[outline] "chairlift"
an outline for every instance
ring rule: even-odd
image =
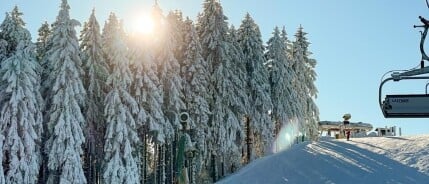
[[[420,64],[420,68],[400,73],[401,72],[393,72],[390,77],[382,81],[379,87],[379,104],[385,118],[425,118],[429,117],[429,96],[427,93],[427,88],[429,84],[426,84],[426,94],[404,94],[386,95],[384,101],[382,101],[382,88],[385,83],[389,81],[397,82],[403,80],[412,80],[429,79],[429,75],[424,76],[423,74],[429,74],[429,67],[424,67],[424,61],[429,61],[429,57],[427,55],[424,50],[424,43],[428,32],[429,26],[429,21],[419,15],[419,19],[424,25],[414,26],[414,28],[420,27],[425,29],[421,33],[420,52],[421,50],[422,58]],[[426,3],[429,9],[429,4],[427,0]]]

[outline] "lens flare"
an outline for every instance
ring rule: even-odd
[[[294,143],[296,139],[296,137],[299,133],[298,126],[296,122],[296,121],[291,120],[282,127],[275,140],[272,151],[275,153],[285,150],[291,147]]]

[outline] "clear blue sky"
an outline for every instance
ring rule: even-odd
[[[378,106],[378,88],[381,76],[387,71],[395,69],[410,69],[419,64],[420,58],[419,45],[420,37],[419,30],[411,27],[415,24],[419,24],[418,15],[429,18],[429,11],[426,7],[424,0],[410,1],[374,0],[263,0],[221,0],[224,11],[229,18],[229,22],[238,27],[246,12],[250,13],[259,25],[265,43],[271,35],[274,26],[285,26],[291,40],[300,23],[308,34],[309,41],[313,44],[309,47],[318,63],[316,70],[318,76],[316,84],[319,90],[317,104],[320,110],[320,120],[341,120],[343,113],[352,113],[352,121],[360,121],[373,124],[375,127],[394,126],[402,127],[402,135],[429,134],[429,119],[384,119]],[[127,20],[140,13],[149,12],[154,0],[68,0],[71,7],[71,17],[82,22],[87,20],[94,6],[98,20],[102,25],[111,11],[115,12],[119,17],[125,20],[125,24],[131,24]],[[33,39],[37,37],[37,30],[43,21],[53,22],[58,12],[60,0],[0,0],[0,20],[4,20],[4,12],[11,11],[16,4],[23,12],[27,27],[32,33]],[[178,9],[183,11],[184,15],[194,20],[198,12],[202,11],[203,0],[158,0],[165,14],[170,10]],[[385,93],[424,93],[425,81],[413,82],[388,83],[385,88]]]

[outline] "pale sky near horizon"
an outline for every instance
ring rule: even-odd
[[[419,24],[418,15],[429,18],[429,11],[424,0],[413,1],[369,0],[272,0],[221,0],[225,15],[229,18],[229,22],[238,28],[245,13],[249,12],[259,26],[262,33],[264,42],[268,40],[275,26],[285,26],[290,40],[292,40],[298,26],[302,25],[311,43],[310,50],[318,63],[316,70],[318,77],[316,83],[319,93],[316,102],[320,110],[320,120],[340,121],[343,113],[352,113],[352,122],[360,122],[371,123],[374,127],[395,126],[402,127],[402,135],[429,134],[429,119],[384,119],[378,104],[378,89],[382,75],[388,71],[398,69],[409,69],[418,65],[421,57],[419,49],[420,36],[419,29],[414,29],[413,24]],[[123,19],[126,26],[130,26],[132,19],[141,14],[148,14],[155,0],[69,0],[71,17],[78,20],[82,23],[87,20],[93,8],[102,27],[110,12],[115,12],[119,18]],[[4,19],[5,12],[10,12],[16,4],[24,14],[23,18],[32,35],[34,41],[37,37],[37,30],[44,21],[53,22],[58,13],[60,1],[44,0],[0,0],[0,22]],[[179,9],[193,20],[202,9],[203,0],[158,0],[165,15],[171,10]],[[425,93],[425,80],[417,82],[403,82],[395,83],[391,82],[385,85],[384,94]]]

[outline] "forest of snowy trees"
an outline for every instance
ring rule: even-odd
[[[318,109],[314,101],[318,93],[314,83],[317,76],[315,71],[316,61],[312,59],[306,34],[300,25],[292,39],[288,39],[285,28],[275,27],[269,41],[264,43],[258,26],[249,13],[245,15],[240,25],[236,28],[228,23],[219,0],[204,0],[203,9],[194,22],[179,11],[172,11],[165,15],[157,3],[151,8],[157,34],[151,38],[139,39],[126,32],[122,21],[112,12],[101,29],[94,10],[86,22],[82,24],[68,16],[70,9],[67,0],[62,0],[55,23],[42,23],[35,43],[26,27],[22,12],[16,7],[7,13],[0,27],[0,144],[1,148],[0,183],[77,183],[156,183],[212,183],[236,171],[253,160],[272,152],[273,144],[282,127],[289,125],[298,127],[299,133],[311,139],[317,138]],[[79,36],[75,30],[76,26],[83,26]]]

